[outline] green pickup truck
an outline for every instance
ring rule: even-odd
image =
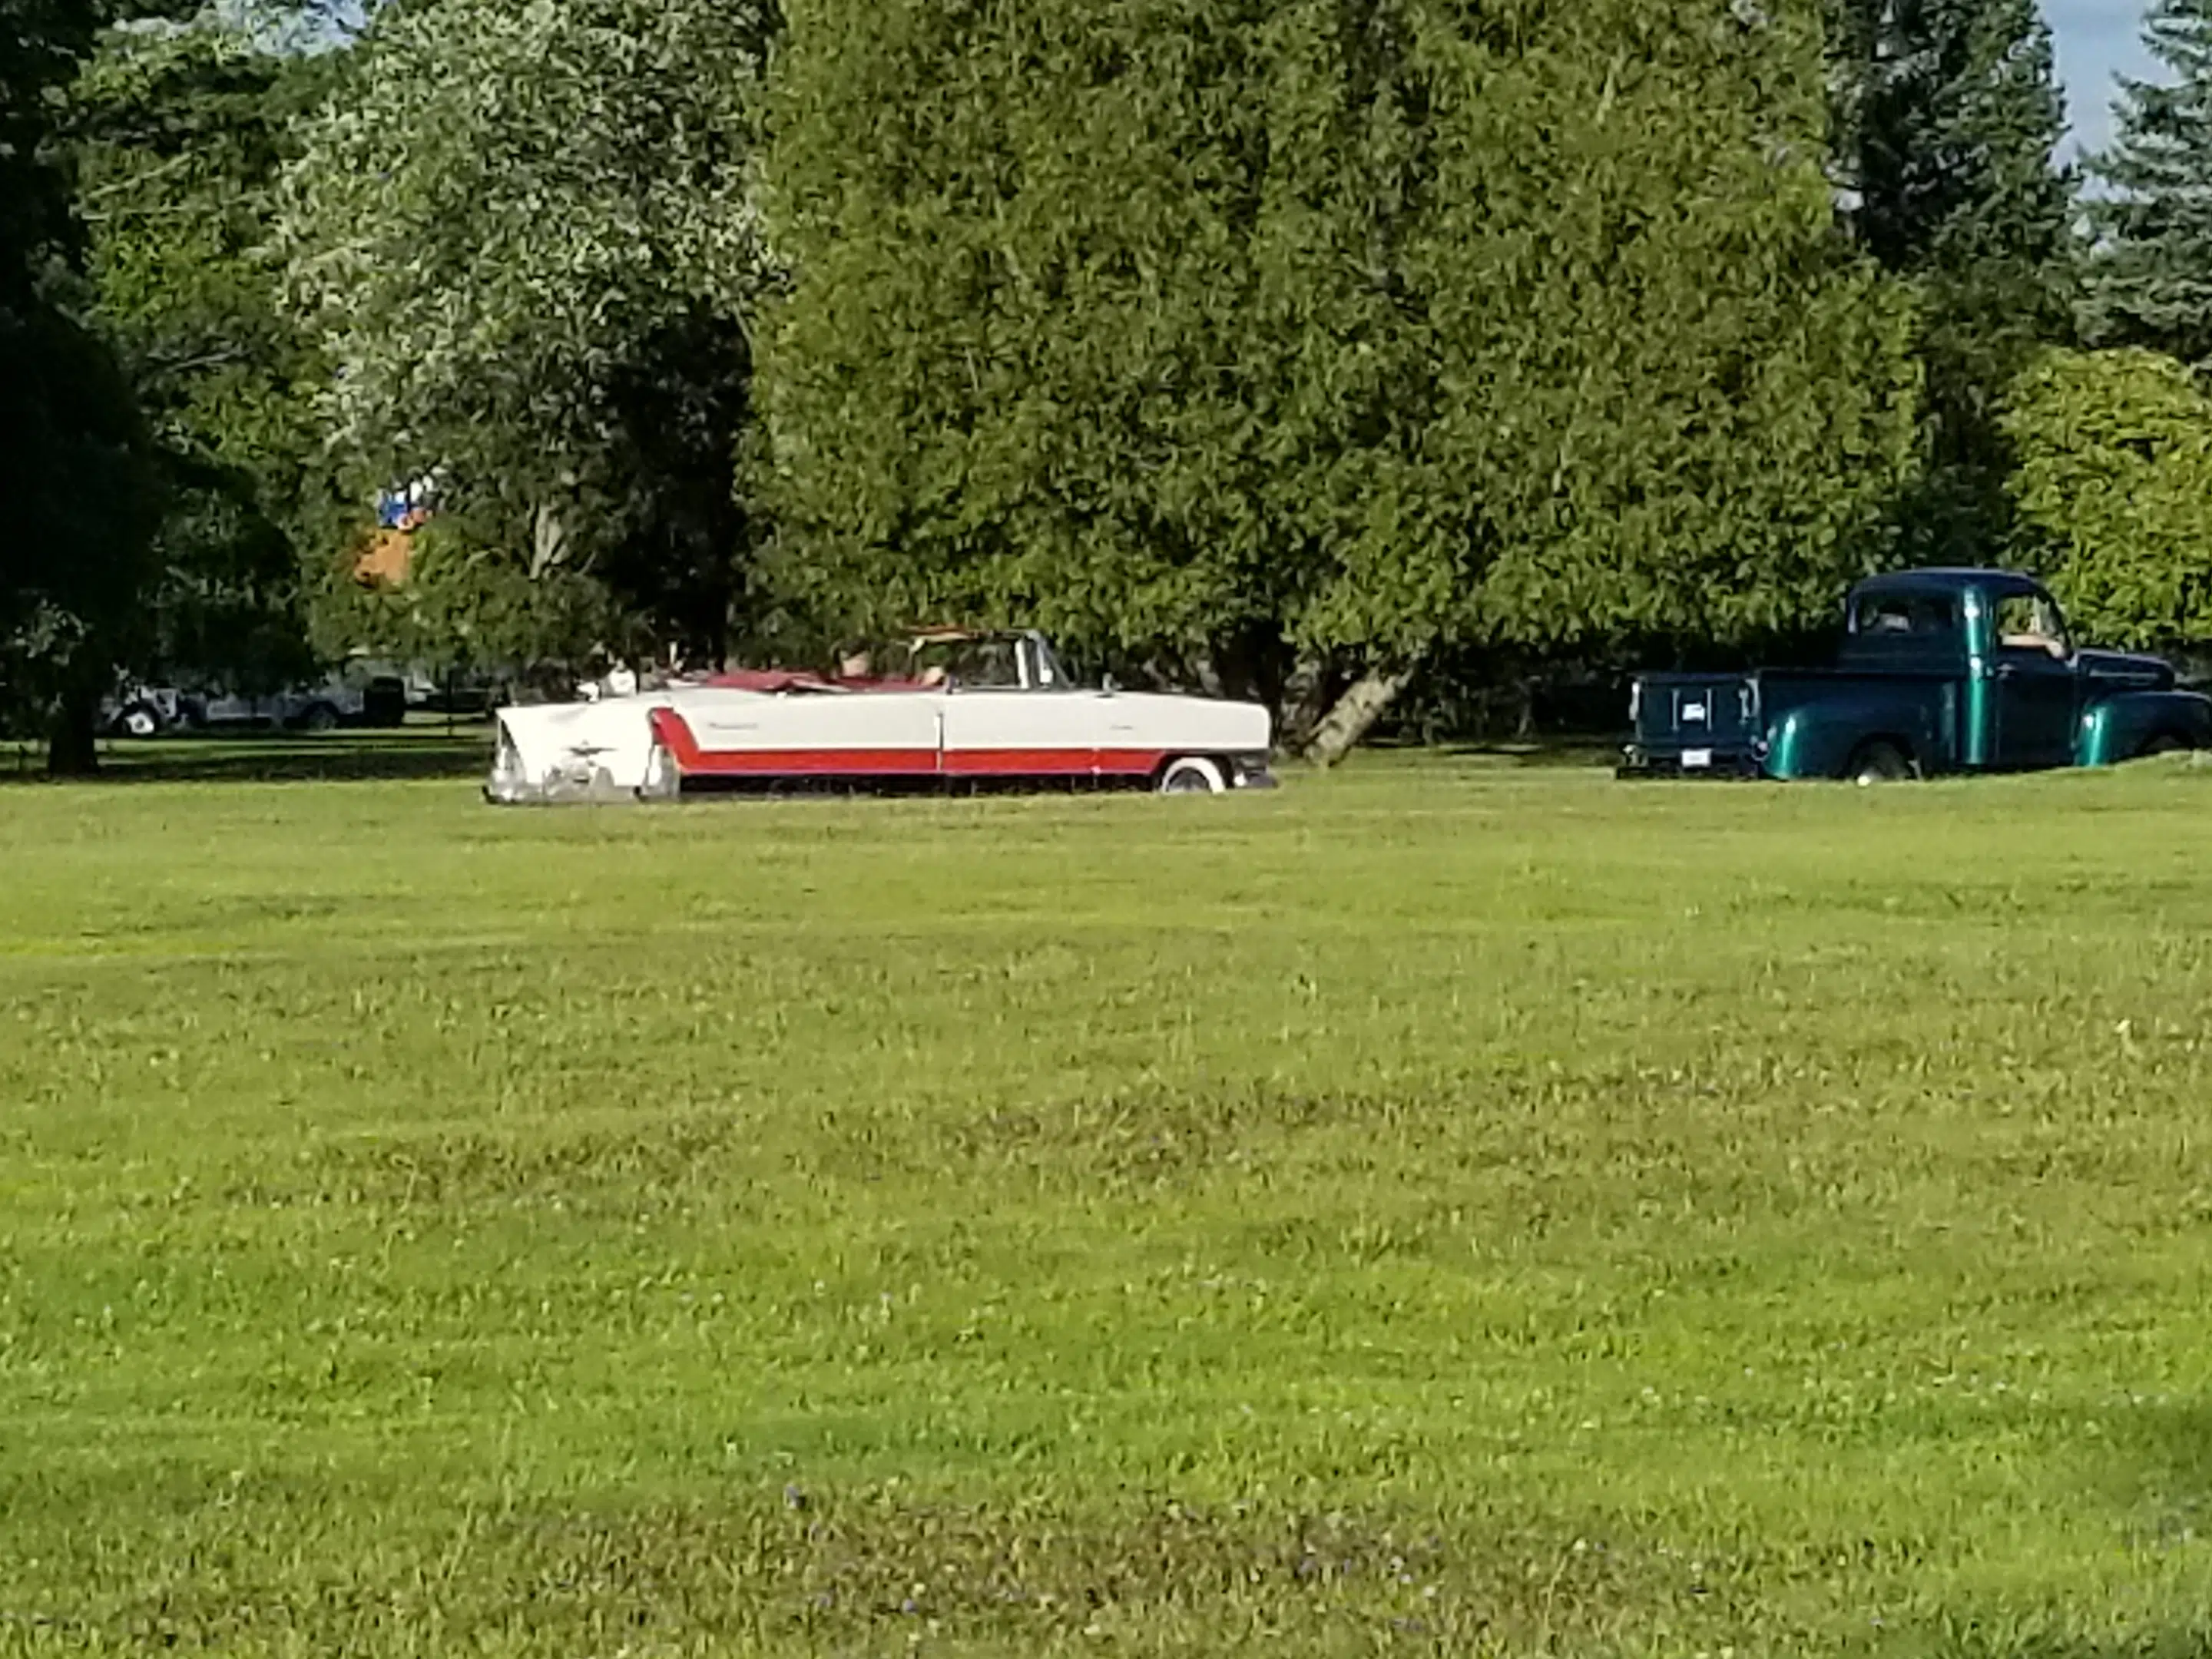
[[[2158,659],[2075,647],[2058,605],[2035,580],[2018,574],[1971,569],[1926,569],[1881,577],[1854,588],[1847,602],[1844,640],[1834,667],[1814,670],[1771,669],[1744,674],[1652,673],[1638,678],[1632,696],[1632,738],[1620,771],[1623,777],[1726,776],[1782,780],[1839,779],[1865,783],[1952,773],[2106,765],[2176,749],[2212,749],[2212,699],[2177,689],[2174,670]]]

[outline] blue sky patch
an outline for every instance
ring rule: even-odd
[[[2110,134],[2110,111],[2117,74],[2148,75],[2149,65],[2140,43],[2142,14],[2142,0],[2045,0],[2045,6],[2056,37],[2061,68],[2068,88],[2069,107],[2076,139],[2087,149],[2104,145]]]

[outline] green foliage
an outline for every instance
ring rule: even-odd
[[[143,619],[137,600],[152,573],[149,546],[160,514],[160,495],[148,443],[125,380],[102,343],[54,305],[36,297],[21,310],[0,304],[0,501],[7,503],[5,533],[0,536],[0,701],[17,720],[40,723],[59,714],[80,737],[94,703],[131,650]]]
[[[280,270],[270,251],[275,184],[289,123],[329,77],[327,59],[271,54],[223,25],[207,21],[189,27],[112,33],[73,90],[72,143],[98,324],[124,363],[162,452],[171,502],[155,550],[162,574],[147,599],[152,635],[140,666],[146,672],[264,690],[299,678],[313,665],[299,607],[302,563],[325,556],[340,520],[311,402],[324,366],[282,304]]]
[[[596,651],[632,655],[651,652],[652,642],[641,624],[599,580],[584,572],[558,568],[536,576],[497,550],[472,541],[465,527],[447,520],[417,532],[411,573],[404,586],[363,591],[341,570],[330,573],[331,589],[313,609],[327,654],[356,649],[433,669],[501,669],[581,665]]]
[[[64,179],[52,166],[50,145],[57,96],[98,30],[101,11],[93,0],[0,0],[0,305],[19,313],[29,305],[38,283],[49,274],[51,262],[66,254],[73,240]]]
[[[747,538],[732,476],[749,408],[748,320],[764,273],[750,194],[754,97],[773,19],[760,5],[712,0],[590,0],[563,5],[449,0],[386,11],[349,56],[349,73],[305,131],[305,153],[288,175],[285,228],[292,282],[333,370],[322,413],[355,489],[365,495],[440,468],[472,539],[539,578],[556,570],[591,572],[664,630],[716,644],[726,630]]]
[[[2014,389],[2005,428],[2021,458],[2014,483],[2019,515],[2055,591],[2087,634],[2118,644],[2157,646],[2212,640],[2212,405],[2187,367],[2149,351],[2124,349],[2095,354],[2052,352],[2034,366]]]
[[[1,1191],[2,1607],[29,1654],[574,1659],[592,1656],[1620,1659],[2187,1659],[2212,1649],[2212,1544],[2202,1527],[2212,1233],[2204,1224],[2212,774],[2180,766],[1886,792],[1624,789],[1601,774],[1360,763],[1326,781],[1182,811],[1153,799],[708,805],[665,812],[493,812],[465,785],[0,790]]]
[[[1408,264],[1427,312],[1414,356],[1441,369],[1420,383],[1431,417],[1407,453],[1406,497],[1421,501],[1474,550],[1469,635],[1544,644],[1648,632],[1741,639],[1829,612],[1839,586],[1883,556],[1874,532],[1907,475],[1917,383],[1905,350],[1911,320],[1899,293],[1839,246],[1819,161],[1814,38],[1783,11],[1621,5],[1569,9],[1573,19],[1499,44],[1467,26],[1428,36],[1438,163]]]
[[[2050,29],[2033,0],[1834,0],[1829,9],[1829,55],[1838,88],[1833,146],[1840,181],[1852,194],[1851,227],[1857,239],[1887,269],[1911,272],[1971,270],[1985,265],[2015,266],[2047,285],[2059,283],[2069,251],[2069,176],[2053,162],[2067,123]]]
[[[2212,216],[2206,202],[2212,187],[2212,6],[2204,0],[2154,0],[2144,27],[2145,46],[2165,73],[2158,82],[2127,82],[2118,112],[2113,147],[2094,162],[2094,171],[2110,189],[2090,207],[2100,240],[2090,270],[2085,325],[2094,344],[2148,347],[2200,367],[2212,361]]]
[[[2071,176],[2054,160],[2067,128],[2050,30],[2033,0],[1831,0],[1829,55],[1837,95],[1832,153],[1838,184],[1850,194],[1853,236],[1886,270],[1911,280],[1921,299],[1917,350],[1925,369],[1925,475],[1899,506],[1903,558],[1921,562],[1972,563],[2001,560],[2010,532],[2005,483],[2013,463],[1999,423],[2004,391],[2042,346],[2070,343],[2075,287]]]
[[[72,768],[90,765],[92,713],[139,620],[137,600],[149,572],[149,540],[159,508],[146,438],[126,384],[104,346],[77,319],[85,298],[76,279],[79,240],[55,149],[63,86],[101,20],[100,8],[73,0],[0,0],[0,503],[5,503],[5,536],[0,538],[0,719],[55,725],[57,763]]]
[[[1082,648],[1199,647],[1241,630],[1277,630],[1306,647],[1404,660],[1444,637],[1555,638],[1634,627],[1744,630],[1832,600],[1904,465],[1912,391],[1899,304],[1836,246],[1819,173],[1810,34],[1708,6],[1474,7],[1102,0],[971,9],[901,0],[811,0],[795,8],[781,76],[770,211],[797,283],[764,349],[770,494],[783,535],[779,580],[817,611],[883,627],[930,615],[1042,623]]]

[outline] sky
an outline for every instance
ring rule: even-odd
[[[2142,76],[2151,68],[2139,44],[2145,0],[2041,0],[2056,36],[2062,75],[2066,83],[2075,142],[2081,149],[2100,149],[2109,138],[2115,75],[2124,72]],[[376,0],[313,0],[313,7],[329,18],[356,24]],[[258,0],[218,0],[219,4],[250,8]]]
[[[2150,67],[2139,46],[2143,0],[2043,0],[2056,37],[2061,70],[2068,88],[2069,112],[2076,141],[2087,149],[2101,148],[2110,133],[2110,109],[2117,72],[2145,76]]]

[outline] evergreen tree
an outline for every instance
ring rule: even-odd
[[[2161,81],[2124,82],[2114,144],[2094,162],[2094,173],[2110,186],[2106,198],[2091,204],[2099,238],[2090,268],[2084,327],[2094,344],[2148,347],[2200,367],[2212,361],[2212,0],[2154,0],[2143,33],[2150,54],[2167,72]]]
[[[1838,100],[1832,145],[1856,240],[1887,270],[1913,281],[1922,299],[1919,353],[1925,368],[1927,472],[1902,509],[1906,557],[1970,563],[1999,557],[2010,530],[2005,485],[2013,461],[1999,417],[2004,390],[2040,347],[2070,337],[2072,302],[2071,180],[2054,160],[2066,126],[2050,32],[2033,0],[1832,0],[1830,57]]]
[[[1446,641],[1562,640],[1662,629],[1740,634],[1820,610],[1869,554],[1860,535],[1898,481],[1912,407],[1897,305],[1838,243],[1820,172],[1818,46],[1810,31],[1743,8],[1608,0],[1553,9],[1390,0],[1042,0],[987,8],[920,0],[810,0],[793,8],[770,172],[773,234],[798,283],[766,344],[763,372],[784,584],[818,612],[889,624],[929,615],[1042,623],[1084,648],[1239,656],[1277,642],[1355,681],[1330,746],[1352,738],[1431,651]]]

